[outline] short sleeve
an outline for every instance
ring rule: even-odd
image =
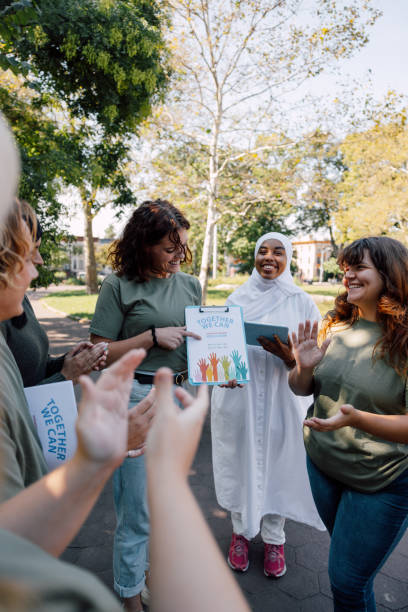
[[[112,275],[103,282],[98,298],[90,327],[90,333],[103,337],[115,340],[119,338],[125,315],[121,298],[120,285],[119,279],[116,276]]]
[[[197,301],[195,305],[201,305],[202,301],[202,290],[201,285],[198,279],[196,279],[197,300]]]
[[[16,445],[9,434],[8,426],[3,414],[0,419],[0,437],[1,459],[0,490],[0,502],[9,499],[14,496],[25,488],[24,477],[17,459],[17,452]]]

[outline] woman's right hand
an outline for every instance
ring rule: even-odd
[[[292,331],[292,350],[296,360],[297,367],[305,370],[312,369],[318,365],[325,354],[330,342],[330,338],[325,339],[320,347],[317,342],[318,328],[318,323],[316,320],[312,325],[309,319],[304,324],[300,323],[298,327],[298,334]]]
[[[177,348],[185,341],[185,337],[188,336],[200,340],[201,338],[200,336],[192,332],[187,331],[185,326],[181,326],[177,327],[171,327],[155,328],[156,337],[159,347],[165,349],[169,350],[173,350]]]

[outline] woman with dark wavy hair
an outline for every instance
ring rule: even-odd
[[[111,257],[114,272],[104,280],[90,328],[92,342],[109,342],[108,363],[113,362],[131,348],[143,348],[148,352],[141,368],[136,371],[129,406],[133,406],[149,393],[157,369],[166,365],[175,372],[174,383],[179,385],[187,379],[186,336],[198,337],[185,329],[185,306],[201,304],[201,288],[197,279],[180,271],[181,262],[192,260],[187,244],[187,234],[190,224],[178,209],[165,200],[145,201],[136,209],[124,229],[122,236],[112,248]],[[142,611],[141,593],[145,585],[145,572],[148,566],[149,519],[147,506],[144,458],[140,452],[138,458],[131,454],[116,471],[114,478],[114,493],[117,521],[114,543],[114,588],[123,599],[126,610]]]
[[[314,403],[309,410],[305,423],[304,436],[308,459],[308,472],[313,494],[319,513],[331,536],[329,573],[336,612],[355,611],[374,612],[376,608],[373,587],[374,578],[402,537],[408,525],[408,401],[407,384],[408,362],[408,250],[397,240],[381,236],[356,240],[340,253],[338,260],[344,272],[343,281],[346,291],[337,297],[334,310],[328,313],[322,327],[322,344],[318,344],[317,326],[309,323],[299,325],[298,335],[292,334],[296,366],[290,373],[289,380],[292,390],[300,396],[314,392]]]

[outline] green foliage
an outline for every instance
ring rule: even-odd
[[[0,3],[0,37],[1,41],[0,54],[0,68],[4,70],[10,69],[14,74],[22,74],[27,75],[30,68],[29,62],[22,61],[15,56],[14,49],[15,42],[22,39],[25,28],[38,24],[39,16],[39,8],[37,3],[31,0],[26,0],[6,1],[2,0]]]
[[[348,168],[339,187],[340,204],[335,219],[340,241],[346,242],[368,235],[388,235],[408,244],[408,130],[406,122],[408,109],[391,93],[374,112],[368,129],[360,130],[348,135],[341,144],[341,150]]]
[[[43,93],[51,93],[59,98],[75,116],[92,118],[108,132],[136,130],[140,121],[149,115],[152,103],[163,93],[167,82],[167,55],[162,35],[162,25],[165,17],[159,4],[152,0],[118,0],[113,1],[90,0],[38,0],[34,15],[34,3],[26,2],[25,12],[12,10],[18,2],[2,3],[14,20],[6,30],[0,31],[8,42],[4,62],[25,62],[30,65],[31,71],[29,76],[31,85]],[[16,21],[24,16],[27,21],[30,16],[36,18],[25,24],[24,29],[17,27]]]
[[[250,271],[253,266],[253,248],[259,236],[268,231],[282,231],[286,234],[286,217],[292,210],[293,192],[292,194],[291,170],[284,157],[266,150],[253,155],[240,157],[239,150],[231,146],[219,147],[219,162],[221,166],[226,161],[222,175],[219,179],[216,206],[218,221],[218,253],[227,252],[242,261],[242,271]],[[151,168],[147,169],[149,179],[155,186],[153,193],[154,197],[166,197],[183,210],[190,222],[189,243],[193,256],[193,262],[188,271],[198,275],[207,214],[207,181],[208,147],[191,140],[186,140],[178,144],[174,144],[163,150],[153,161],[152,168],[155,173],[154,181],[151,180]]]
[[[324,271],[326,272],[329,277],[333,277],[337,278],[341,276],[342,273],[340,268],[335,257],[330,257],[328,261],[324,262],[323,267]]]

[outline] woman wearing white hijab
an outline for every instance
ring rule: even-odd
[[[242,388],[215,388],[212,397],[212,435],[215,487],[219,505],[231,511],[233,531],[228,557],[230,568],[245,572],[249,565],[248,554],[249,540],[255,537],[261,528],[261,536],[264,543],[264,571],[266,576],[281,577],[286,571],[284,552],[285,535],[284,531],[285,517],[305,523],[322,530],[324,527],[317,513],[308,482],[303,441],[302,424],[312,398],[294,396],[288,385],[288,368],[292,365],[290,352],[284,345],[271,342],[262,342],[265,348],[248,346],[248,353],[251,382]],[[257,241],[255,249],[255,267],[249,280],[228,297],[226,304],[242,306],[245,321],[287,326],[290,332],[297,331],[299,322],[319,320],[320,314],[312,299],[294,283],[290,270],[292,247],[288,238],[278,233],[272,232],[264,235]],[[271,350],[281,355],[271,354]]]

